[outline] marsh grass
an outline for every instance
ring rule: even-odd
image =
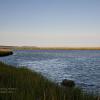
[[[62,87],[51,81],[50,81],[44,77],[39,74],[28,69],[23,67],[24,68],[17,68],[13,66],[7,65],[1,62],[0,61],[0,100],[99,100],[99,97],[92,94],[83,93],[82,90],[76,87],[74,88],[66,88]],[[1,91],[3,89],[1,88],[6,89],[12,88],[15,90],[5,91]]]
[[[7,50],[9,51],[4,50],[0,50],[0,57],[9,56],[7,55],[12,55],[13,53],[14,52]]]

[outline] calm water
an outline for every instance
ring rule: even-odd
[[[0,61],[2,61],[8,64],[19,66],[27,66],[31,69],[41,73],[43,75],[55,82],[59,83],[64,79],[70,79],[75,81],[77,85],[89,91],[99,91],[100,93],[100,50],[25,50],[21,51],[16,51],[15,50],[14,55],[6,57],[0,58]]]

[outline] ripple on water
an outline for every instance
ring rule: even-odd
[[[0,58],[0,60],[6,62],[8,64],[19,66],[28,66],[28,68],[29,68],[38,72],[39,72],[48,78],[56,82],[60,82],[64,79],[71,79],[75,81],[77,85],[87,90],[95,90],[100,91],[100,51],[92,50],[93,51],[87,50],[67,50],[55,51],[57,50],[51,51],[47,50],[49,51],[43,50],[45,51],[39,50],[27,51],[23,50],[25,51],[15,51],[14,55],[8,56],[9,57]]]

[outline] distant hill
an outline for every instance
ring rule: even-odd
[[[9,49],[15,47],[13,46],[2,46],[1,44],[0,48]]]
[[[20,50],[100,50],[100,47],[43,47],[29,46],[0,46],[0,48],[7,49]]]
[[[22,50],[100,50],[100,47],[42,47],[28,46],[23,46],[19,47],[15,47],[15,49]]]

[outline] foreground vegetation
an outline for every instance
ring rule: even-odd
[[[92,94],[83,93],[81,89],[74,87],[76,88],[65,88],[58,85],[50,81],[39,74],[23,67],[24,68],[17,68],[9,65],[3,64],[5,63],[0,62],[0,100],[99,100],[99,97]]]

